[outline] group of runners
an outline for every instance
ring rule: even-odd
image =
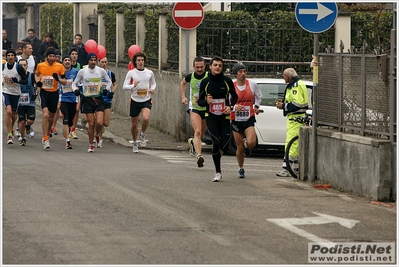
[[[21,133],[20,141],[21,147],[26,145],[25,133],[30,134],[35,115],[36,96],[39,96],[42,113],[43,149],[51,149],[49,138],[57,131],[52,130],[58,117],[57,108],[62,113],[62,132],[65,138],[65,149],[72,149],[71,138],[77,138],[75,131],[79,110],[84,116],[83,121],[87,122],[89,145],[88,152],[94,152],[95,147],[102,148],[102,137],[103,127],[109,124],[113,96],[117,88],[115,74],[106,68],[107,58],[98,59],[96,53],[88,53],[87,58],[87,65],[77,67],[76,60],[77,50],[73,49],[60,60],[55,49],[48,47],[45,56],[45,60],[37,65],[33,73],[28,71],[30,61],[23,58],[16,62],[16,52],[12,49],[6,50],[6,61],[3,65],[3,98],[6,109],[7,144],[14,144],[13,129],[18,111],[18,125],[21,130],[25,127],[26,131]],[[234,64],[232,73],[237,78],[234,82],[223,73],[224,62],[221,57],[215,56],[210,60],[209,71],[205,71],[205,60],[201,57],[196,57],[193,61],[194,72],[187,74],[180,83],[182,104],[188,105],[188,111],[195,136],[188,140],[191,155],[196,157],[196,162],[199,168],[204,167],[204,158],[202,154],[202,138],[207,129],[212,140],[212,157],[216,173],[211,181],[216,182],[222,180],[221,161],[222,153],[227,153],[231,137],[234,138],[237,147],[236,154],[238,166],[237,178],[245,178],[244,157],[250,155],[252,149],[256,146],[255,117],[260,112],[259,108],[262,98],[262,94],[256,83],[247,78],[247,67],[241,63]],[[131,90],[130,105],[131,131],[133,142],[132,152],[139,153],[138,145],[146,147],[145,133],[149,125],[152,103],[152,98],[156,88],[155,74],[144,66],[148,58],[144,52],[138,52],[132,56],[133,69],[127,72],[123,85],[123,90]],[[189,83],[189,100],[186,96],[186,87]],[[142,120],[140,133],[139,128],[140,115]],[[277,107],[284,110],[282,106]]]

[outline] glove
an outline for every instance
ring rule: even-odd
[[[78,89],[76,90],[74,90],[74,92],[75,96],[79,96],[80,94],[80,90]]]
[[[57,73],[53,73],[52,75],[55,80],[58,81],[59,81],[59,78]]]
[[[44,84],[40,81],[36,83],[39,88],[41,88],[43,85]]]
[[[18,79],[16,77],[12,77],[13,82],[15,83],[19,83]]]
[[[106,96],[108,93],[109,92],[108,89],[103,89],[102,94],[102,95]]]
[[[36,92],[31,96],[30,100],[32,101],[35,101],[37,97],[38,94]]]
[[[109,99],[113,99],[114,93],[115,92],[109,92],[107,96]]]

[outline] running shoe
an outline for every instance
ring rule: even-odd
[[[192,157],[195,157],[195,148],[193,142],[193,138],[189,138],[188,141],[189,148],[189,152]]]
[[[132,151],[134,153],[139,153],[138,145],[137,141],[135,142],[133,142],[133,146]]]
[[[99,135],[96,134],[95,136],[94,145],[98,147],[99,141],[100,143],[100,139]]]
[[[198,154],[197,157],[197,164],[199,168],[200,166],[200,168],[204,166],[204,159],[201,154]]]
[[[244,148],[244,156],[246,157],[250,157],[252,152],[250,148]]]
[[[16,128],[15,133],[17,137],[20,137],[21,135],[19,131],[19,128]]]
[[[82,119],[80,120],[82,128],[87,128],[86,125],[87,123],[88,122]]]
[[[277,173],[276,175],[280,177],[291,177],[291,175],[287,170],[283,170],[278,172]]]
[[[9,135],[8,134],[7,140],[7,144],[14,144],[13,136]]]
[[[222,174],[220,173],[216,173],[214,179],[213,177],[212,182],[219,182],[222,178]]]
[[[35,134],[32,126],[30,124],[30,133],[29,134],[30,138],[33,138]]]
[[[56,128],[57,127],[52,127],[51,129],[51,133],[55,135],[57,135],[58,134]]]
[[[42,139],[43,148],[46,150],[46,149],[50,149],[51,148],[49,140],[44,140]]]
[[[91,153],[89,152],[94,152],[95,146],[94,145],[90,145],[88,150],[86,151],[88,152]]]
[[[26,142],[25,138],[22,138],[21,142],[20,140],[20,145],[23,146],[27,145],[26,144]]]
[[[73,139],[78,139],[78,137],[75,131],[71,131],[69,134],[69,137]]]
[[[244,155],[245,157],[249,157],[251,155],[252,151],[247,145],[247,142],[245,137],[244,140]]]
[[[238,174],[237,178],[245,178],[245,172],[243,168],[241,168],[238,170]]]
[[[66,144],[65,149],[73,149],[73,148],[70,141],[67,141]]]
[[[27,135],[30,135],[31,129],[30,125],[25,125],[25,131]]]
[[[141,132],[140,135],[140,146],[142,147],[146,147],[146,141],[145,134]]]
[[[101,138],[97,144],[97,148],[102,148],[103,141]]]

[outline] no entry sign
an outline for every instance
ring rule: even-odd
[[[183,29],[188,30],[194,29],[200,25],[204,17],[204,12],[201,3],[197,2],[180,2],[176,3],[173,9],[172,14],[174,20],[177,25]]]

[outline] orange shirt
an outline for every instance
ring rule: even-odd
[[[4,59],[2,59],[2,65],[7,61]]]
[[[42,89],[43,89],[50,92],[54,92],[58,90],[58,82],[52,77],[53,73],[57,73],[59,78],[61,75],[65,75],[65,71],[64,67],[61,63],[55,62],[50,66],[46,61],[44,62],[39,63],[36,69],[36,75],[40,75],[41,76],[40,80],[43,84]]]

